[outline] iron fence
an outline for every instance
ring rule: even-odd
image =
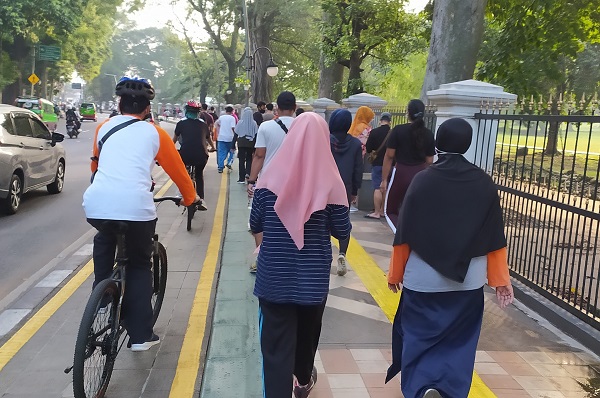
[[[386,112],[390,113],[392,115],[391,120],[391,126],[395,126],[401,124],[409,123],[407,115],[407,107],[406,106],[402,107],[387,107],[380,110],[375,110],[375,117],[372,122],[372,126],[376,128],[379,124],[381,113]],[[432,106],[426,106],[424,117],[425,126],[432,131],[435,131],[436,121],[436,116],[435,114],[436,108]]]
[[[550,108],[542,114],[525,114],[517,108],[512,110],[487,110],[475,115],[480,131],[487,131],[481,136],[493,139],[478,139],[475,143],[475,161],[484,169],[491,173],[499,188],[505,219],[511,275],[600,330],[600,251],[598,234],[600,229],[600,117],[596,109],[584,115],[581,109],[565,115],[551,114]]]

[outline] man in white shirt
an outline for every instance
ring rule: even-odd
[[[218,122],[217,152],[217,162],[218,172],[222,173],[225,166],[224,163],[228,154],[232,148],[234,136],[234,131],[236,124],[236,120],[232,115],[234,107],[228,106],[225,109],[226,114],[219,117]]]
[[[294,94],[288,91],[282,91],[277,98],[277,104],[279,111],[279,118],[274,120],[264,121],[258,129],[250,175],[248,182],[248,195],[252,197],[255,184],[260,172],[266,168],[281,145],[294,119],[296,104],[296,100]],[[255,241],[257,248],[262,242],[262,233],[254,234]],[[250,266],[250,272],[256,272],[256,261]]]

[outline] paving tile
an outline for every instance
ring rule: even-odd
[[[495,360],[485,351],[476,351],[476,356],[475,361],[476,363],[481,362],[495,362]]]
[[[389,364],[386,360],[382,359],[383,360],[355,361],[361,373],[376,373],[378,374],[387,372],[388,368],[389,368]]]
[[[368,390],[364,387],[359,387],[357,388],[349,388],[331,389],[333,398],[370,398]]]
[[[586,377],[584,378],[593,377],[598,377],[598,373],[592,367],[588,366],[563,365],[562,366],[567,372],[570,376],[575,377]]]
[[[316,388],[310,393],[310,398],[333,398],[333,395],[330,389],[316,389]]]
[[[501,366],[496,363],[492,363],[480,362],[479,363],[475,363],[475,371],[480,374],[504,375],[508,375],[507,371],[501,367]]]
[[[580,356],[573,352],[547,352],[546,354],[551,358],[558,364],[565,365],[586,365],[591,363],[587,362]]]
[[[324,370],[329,374],[350,373],[359,374],[359,369],[354,360],[349,350],[341,349],[328,349],[326,350],[320,350],[321,359],[323,363]]]
[[[392,389],[380,388],[367,388],[370,398],[402,398],[404,397],[399,388]]]
[[[379,389],[383,388],[388,389],[399,389],[399,384],[396,384],[393,380],[386,384],[385,383],[386,373],[361,373],[361,376],[366,387],[370,389],[371,388],[375,388]]]
[[[540,376],[539,372],[533,368],[530,364],[526,363],[501,363],[500,365],[509,375],[516,376]]]
[[[520,384],[522,388],[529,391],[532,390],[548,390],[548,387],[552,385],[549,379],[545,377],[539,376],[513,376],[514,379]]]
[[[547,379],[555,386],[557,390],[562,391],[584,391],[578,383],[576,378],[568,377],[554,377],[554,376]]]
[[[357,374],[328,374],[328,379],[332,390],[341,389],[362,388],[366,388],[366,387],[360,374],[356,373]]]
[[[489,356],[496,362],[501,363],[526,363],[525,359],[516,352],[498,351],[486,351]]]
[[[349,349],[354,359],[358,361],[360,360],[365,361],[375,361],[379,360],[383,361],[387,360],[379,349]]]
[[[518,390],[523,388],[512,376],[508,375],[486,374],[478,374],[481,378],[488,387],[494,391],[497,389],[511,389]]]
[[[532,391],[529,391],[530,396],[533,398],[565,398],[565,397],[560,391],[548,390],[536,390]]]
[[[505,389],[499,388],[501,389],[493,389],[493,391],[497,398],[531,398],[531,395],[529,394],[524,390],[520,389]]]
[[[541,376],[550,377],[554,377],[558,376],[565,377],[569,377],[571,376],[567,371],[567,370],[560,365],[554,364],[540,364],[532,363],[531,366],[539,372]]]
[[[145,391],[156,391],[169,390],[175,376],[176,369],[155,369],[153,368],[150,373],[147,382],[145,386]]]
[[[518,352],[519,355],[525,359],[525,361],[531,364],[534,363],[552,364],[556,364],[556,362],[549,356],[546,353],[542,352]]]
[[[314,388],[317,389],[321,390],[323,389],[330,390],[331,388],[329,383],[329,379],[327,374],[323,373],[319,373],[318,375],[317,382]]]

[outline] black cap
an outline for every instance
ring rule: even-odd
[[[380,120],[391,121],[391,113],[387,112],[383,112],[380,117]]]
[[[278,109],[285,110],[295,110],[296,106],[296,99],[293,93],[292,93],[288,91],[282,91],[277,98],[277,103]]]

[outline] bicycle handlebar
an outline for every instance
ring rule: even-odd
[[[172,196],[173,197],[168,196],[164,196],[166,197],[154,198],[154,202],[157,203],[157,202],[170,201],[174,202],[178,207],[180,205],[182,201],[182,197]]]

